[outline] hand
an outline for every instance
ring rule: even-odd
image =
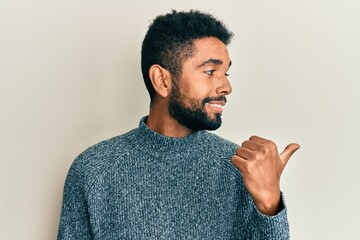
[[[233,164],[240,170],[245,186],[253,199],[256,206],[261,213],[268,215],[274,215],[278,212],[280,204],[280,177],[288,161],[295,151],[299,149],[300,145],[293,143],[288,145],[281,154],[279,154],[275,143],[269,140],[257,136],[253,136],[248,140],[243,142],[242,146],[236,149],[236,154],[232,158]]]

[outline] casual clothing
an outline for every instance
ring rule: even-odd
[[[58,236],[58,240],[84,239],[212,239],[289,239],[289,231],[286,210],[283,201],[281,210],[276,216],[266,216],[259,212],[244,185],[239,170],[230,162],[237,145],[214,134],[207,131],[197,131],[184,138],[167,137],[150,130],[145,123],[146,117],[140,120],[139,127],[123,135],[99,143],[91,147],[77,157],[70,169],[65,183],[62,212]]]

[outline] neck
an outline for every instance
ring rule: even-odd
[[[158,104],[154,104],[150,109],[149,115],[146,123],[149,128],[154,131],[165,136],[172,137],[185,137],[191,134],[193,131],[180,124],[180,123],[169,114],[167,105],[163,106],[159,106]]]

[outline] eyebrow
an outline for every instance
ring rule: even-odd
[[[214,64],[219,65],[223,64],[223,61],[219,59],[215,59],[211,58],[207,60],[200,64],[198,67],[199,68],[209,64]],[[232,64],[232,61],[230,61],[229,66],[229,68]]]

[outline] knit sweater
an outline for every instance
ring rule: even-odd
[[[281,239],[289,239],[289,232],[286,209],[282,199],[282,210],[276,216],[266,216],[259,212],[245,187],[238,169],[230,162],[237,145],[214,134],[207,131],[197,131],[184,138],[167,137],[150,130],[145,123],[146,117],[140,120],[139,127],[127,133],[99,143],[89,148],[75,159],[68,173],[64,187],[63,204],[57,240],[118,239]]]

